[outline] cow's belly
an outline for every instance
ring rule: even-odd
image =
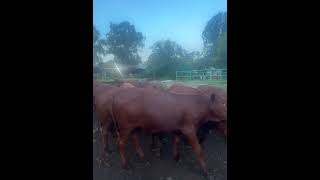
[[[141,127],[153,133],[162,132],[169,132],[177,130],[181,124],[182,118],[177,115],[161,114],[161,112],[154,114],[149,114],[145,116],[144,117],[141,122]]]

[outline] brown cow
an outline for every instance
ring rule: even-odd
[[[93,96],[98,95],[106,90],[107,90],[111,89],[115,87],[114,85],[110,85],[102,83],[95,81],[93,81]]]
[[[112,121],[110,111],[111,113],[111,106],[113,93],[114,94],[121,89],[125,89],[135,87],[131,84],[129,83],[125,83],[119,87],[107,85],[101,86],[103,85],[93,85],[97,88],[94,89],[94,100],[96,113],[101,129],[101,138],[102,142],[101,147],[101,153],[100,151],[101,156],[99,160],[100,163],[103,162],[108,166],[110,165],[106,162],[106,158],[109,152],[110,152],[109,148],[108,137],[110,131],[114,124]],[[132,139],[133,143],[135,146],[138,154],[141,159],[144,159],[144,154],[140,145],[138,141],[137,136],[136,134],[133,134]]]
[[[200,93],[201,92],[197,89],[180,84],[176,84],[178,83],[171,85],[167,90],[168,92],[176,94],[184,94],[195,95],[199,95]],[[159,157],[161,153],[161,143],[163,136],[164,135],[159,133],[157,134],[153,134],[152,137],[152,144],[151,146],[154,151],[157,151],[156,154],[157,157]],[[175,146],[174,151],[173,149],[175,155],[174,156],[175,160],[177,160],[179,159],[179,155],[177,150],[177,146],[178,147],[176,143],[180,141],[178,137],[175,137],[173,142],[174,148]],[[202,140],[200,137],[199,140],[200,144],[202,141]]]
[[[215,94],[216,96],[216,100],[214,104],[215,115],[216,117],[216,121],[218,125],[219,130],[223,132],[226,137],[227,135],[227,128],[226,124],[227,118],[227,93],[225,89],[219,87],[213,86],[204,85],[198,86],[198,89],[194,88],[180,84],[173,84],[168,90],[169,92],[177,94],[202,94],[206,95],[209,100],[211,94]]]
[[[108,101],[111,102],[108,97],[110,96],[117,91],[117,87],[115,86],[103,84],[95,81],[93,81],[93,101],[94,111],[96,112],[97,118],[96,118],[99,122],[102,132],[103,145],[107,140],[104,139],[104,135],[108,136],[108,131],[109,130],[105,130],[104,125],[108,125],[107,129],[109,128],[109,121],[107,120],[109,116],[109,114],[104,108],[105,105]],[[95,125],[94,136],[97,131],[97,123],[95,123]],[[107,147],[102,147],[108,149],[109,151],[108,145],[105,146]]]
[[[129,83],[136,87],[141,88],[147,88],[152,87],[158,89],[165,89],[166,87],[159,82],[158,81],[154,81],[138,80],[115,80],[111,83],[114,85],[118,87],[119,87],[125,83]]]
[[[136,87],[140,87],[141,88],[146,86],[147,84],[148,86],[148,82],[143,80],[115,80],[112,84],[119,87],[124,83],[129,83]]]
[[[177,94],[191,94],[195,95],[198,94],[202,94],[206,96],[209,100],[211,94],[215,94],[216,95],[216,99],[214,103],[213,104],[214,108],[213,109],[215,113],[215,120],[214,124],[216,124],[217,125],[219,130],[222,131],[227,137],[227,128],[226,124],[227,118],[227,109],[226,102],[227,94],[225,90],[224,89],[213,86],[199,86],[199,89],[198,89],[180,84],[173,84],[168,90],[169,92]],[[198,129],[197,136],[198,134],[199,142],[202,143],[203,142],[207,133],[210,128],[209,124],[205,125]],[[173,152],[175,155],[175,160],[178,160],[179,156],[178,150],[177,148],[179,140],[180,142],[178,135],[174,140],[173,144],[174,149]]]
[[[177,94],[191,94],[195,95],[196,94],[200,94],[201,92],[197,89],[192,87],[186,86],[182,84],[173,84],[173,86],[172,84],[168,90],[169,92]]]
[[[198,89],[181,84],[180,84],[174,83],[176,84],[171,85],[168,90],[171,93],[179,94],[183,94],[198,95],[202,93],[198,90]],[[198,132],[198,138],[201,145],[204,139],[204,132],[201,130],[204,128],[200,128]],[[178,141],[177,139],[176,141]],[[177,151],[176,149],[175,151]]]
[[[198,86],[199,91],[206,95],[210,95],[212,93],[216,94],[217,97],[216,102],[215,109],[218,120],[219,118],[218,125],[218,129],[223,132],[226,137],[227,135],[227,91],[223,88],[215,86],[201,85],[202,86]]]
[[[122,167],[127,168],[127,161],[125,155],[125,148],[129,137],[136,128],[140,128],[152,133],[163,132],[181,132],[188,140],[192,147],[203,170],[206,175],[208,174],[202,151],[196,135],[197,128],[208,120],[214,120],[214,115],[213,106],[215,95],[212,93],[210,100],[201,95],[179,95],[160,90],[148,88],[132,88],[128,89],[122,89],[117,93],[115,94],[112,105],[113,115],[114,119],[117,124],[119,134],[118,141],[118,147],[120,152]]]
[[[96,109],[96,99],[97,95],[99,97],[100,94],[111,89],[115,87],[116,86],[108,85],[95,81],[93,81],[93,111],[97,110]],[[97,124],[94,120],[93,124],[94,122],[94,128],[93,132],[94,136],[97,131],[98,127],[97,128]]]
[[[165,86],[160,83],[161,82],[155,81],[148,81],[130,80],[123,81],[119,80],[116,80],[115,83],[117,86],[122,87],[127,87],[148,88],[161,89],[165,89]],[[151,143],[152,150],[156,150],[157,149],[158,151],[156,154],[157,157],[160,157],[160,148],[156,149],[156,143],[159,148],[161,146],[160,141],[157,141],[158,139],[162,139],[162,135],[160,134],[152,134],[152,145]],[[135,84],[135,86],[131,84],[131,83]],[[141,152],[140,154],[142,154]]]

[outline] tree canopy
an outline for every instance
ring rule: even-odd
[[[96,65],[102,62],[100,56],[107,54],[107,49],[105,47],[105,40],[101,39],[100,38],[100,33],[93,25],[93,64]]]
[[[111,53],[116,57],[116,61],[119,63],[131,65],[135,65],[141,63],[141,59],[138,53],[139,48],[142,48],[144,45],[144,38],[141,32],[137,32],[134,25],[131,25],[129,22],[125,21],[118,24],[110,23],[110,30],[106,35],[106,39],[105,43],[108,48],[109,53]]]
[[[167,40],[161,40],[163,41],[158,41],[153,44],[152,48],[152,52],[148,59],[146,63],[148,72],[153,74],[153,73],[158,77],[175,77],[175,71],[177,70],[181,70],[187,68],[191,69],[192,63],[192,55],[190,54],[180,46],[180,45],[173,41]]]
[[[183,70],[202,69],[211,67],[220,68],[227,68],[227,12],[220,12],[212,17],[207,23],[202,33],[202,35],[204,46],[202,52],[193,51],[189,52],[180,45],[173,41],[169,40],[161,40],[154,43],[151,47],[152,52],[144,64],[146,66],[146,70],[145,74],[155,76],[158,78],[175,78],[175,71]],[[93,60],[95,65],[102,63],[101,56],[108,54],[113,54],[114,58],[112,62],[115,62],[126,65],[137,65],[142,63],[141,58],[138,53],[140,49],[144,47],[144,41],[145,39],[141,32],[136,31],[135,26],[126,21],[117,24],[110,22],[110,31],[106,34],[105,39],[101,38],[100,32],[93,25]]]
[[[203,56],[197,63],[197,68],[201,69],[204,68],[209,67],[222,68],[226,68],[227,66],[227,12],[220,12],[209,20],[202,34],[203,41],[204,43]]]
[[[215,47],[219,38],[223,33],[227,32],[227,13],[225,12],[221,12],[214,16],[208,21],[206,26],[202,33],[202,36],[204,44],[204,48],[209,50]]]

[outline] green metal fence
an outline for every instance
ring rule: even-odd
[[[203,70],[199,70],[183,71],[176,71],[176,80],[218,80],[227,79],[227,69],[207,69]]]

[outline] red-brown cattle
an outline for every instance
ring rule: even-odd
[[[105,150],[109,151],[108,144],[108,132],[110,124],[109,117],[110,115],[108,107],[110,107],[108,103],[109,102],[110,104],[111,100],[109,99],[109,95],[110,96],[117,91],[118,87],[110,85],[103,84],[95,81],[93,81],[93,100],[94,110],[96,113],[97,118],[96,118],[99,123],[100,124],[95,123],[95,127],[94,134],[97,130],[97,126],[101,127],[102,139],[102,146],[103,150],[101,152],[103,156],[103,151]],[[104,160],[104,155],[103,158]]]
[[[168,90],[169,92],[179,94],[204,94],[209,99],[211,94],[215,94],[216,96],[216,100],[214,104],[215,117],[215,121],[217,124],[220,131],[222,131],[227,137],[227,93],[225,89],[219,87],[213,86],[203,85],[199,86],[196,88],[194,88],[180,84],[173,84]]]
[[[95,88],[94,89],[94,100],[96,113],[99,124],[101,128],[101,139],[102,141],[101,148],[100,152],[101,156],[100,162],[104,162],[106,165],[110,165],[106,162],[106,158],[109,151],[109,147],[108,136],[111,129],[113,123],[111,117],[111,110],[112,96],[116,93],[121,89],[126,89],[134,87],[133,85],[129,83],[125,83],[121,85],[121,87],[106,85],[96,84],[98,83],[94,84]],[[134,133],[132,137],[132,141],[136,148],[138,154],[141,159],[144,159],[144,154],[140,145],[138,141],[137,135]]]
[[[214,115],[215,119],[214,120],[214,124],[217,124],[219,130],[222,131],[227,137],[227,128],[226,124],[227,118],[227,104],[226,106],[227,95],[226,91],[222,88],[217,87],[213,86],[199,86],[199,88],[198,89],[181,84],[173,84],[168,90],[169,92],[177,94],[189,94],[191,95],[202,94],[206,96],[209,100],[211,94],[215,94],[216,96],[215,101],[213,104]],[[204,140],[207,133],[208,129],[207,125],[206,125],[198,129],[198,137],[201,144]],[[179,155],[176,142],[179,142],[179,138],[180,137],[176,136],[173,143],[174,143],[174,154],[176,154],[176,160],[178,159]]]
[[[169,92],[177,94],[192,94],[194,95],[202,93],[198,90],[198,89],[187,86],[180,84],[174,84],[170,86],[168,90]]]
[[[95,81],[93,81],[93,111],[97,110],[96,109],[96,98],[99,97],[100,94],[111,89],[115,87],[115,86],[105,84]],[[94,134],[97,128],[96,122],[94,122],[94,127],[95,127],[94,132]]]
[[[200,86],[198,86],[199,91],[208,96],[209,95],[212,93],[216,94],[215,110],[218,121],[218,129],[223,132],[226,137],[227,135],[227,91],[223,88],[214,86],[202,85]]]
[[[208,174],[202,151],[196,135],[197,129],[200,126],[208,120],[214,120],[214,116],[213,105],[215,98],[214,94],[211,95],[209,100],[205,97],[201,95],[179,95],[160,90],[148,88],[132,88],[128,89],[121,89],[115,94],[112,105],[113,116],[119,133],[118,140],[118,146],[120,153],[122,165],[125,169],[127,166],[127,161],[125,155],[125,148],[129,137],[135,129],[140,128],[152,133],[163,132],[175,132],[180,131],[188,140],[192,147],[203,170],[206,175]]]

